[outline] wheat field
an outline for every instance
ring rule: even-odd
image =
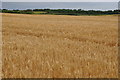
[[[2,68],[3,78],[117,78],[118,76],[118,58],[117,60],[118,52],[118,17],[116,16],[78,16],[56,15],[38,15],[16,14],[7,14],[3,13],[2,16],[3,21],[2,24],[2,35],[3,45],[2,49],[3,53],[2,60]]]

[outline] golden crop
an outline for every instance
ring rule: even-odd
[[[2,47],[3,53],[3,77],[6,78],[117,78],[118,76],[118,65],[117,61],[118,51],[118,20],[117,16],[82,16],[48,15],[36,15],[16,14],[2,14],[3,16],[3,23],[2,27],[3,37],[3,49]]]

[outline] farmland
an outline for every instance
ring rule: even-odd
[[[2,49],[3,53],[2,60],[3,66],[3,77],[6,78],[117,78],[118,76],[118,65],[117,61],[118,51],[118,20],[117,16],[83,16],[79,16],[57,15],[37,15],[17,14],[13,14],[3,13],[2,15],[3,19],[2,26],[2,35],[3,45]]]

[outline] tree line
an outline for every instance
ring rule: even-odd
[[[25,14],[35,14],[35,12],[39,12],[36,14],[47,14],[60,15],[109,15],[116,14],[120,14],[120,10],[109,10],[105,11],[95,10],[89,10],[75,9],[34,9],[20,10],[16,9],[16,10],[0,9],[0,12],[5,13],[12,13]],[[38,13],[40,12],[45,12],[43,13]]]

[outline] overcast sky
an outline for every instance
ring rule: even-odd
[[[119,0],[0,0],[0,1],[5,2],[119,2]]]

